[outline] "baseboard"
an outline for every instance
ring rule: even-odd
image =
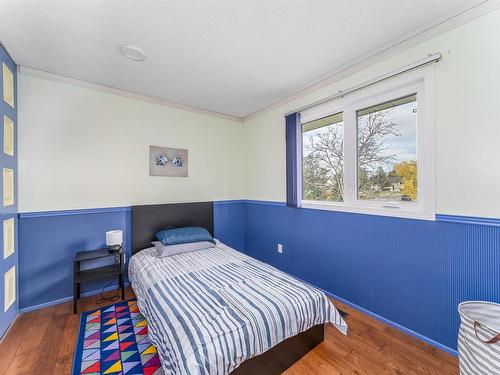
[[[51,306],[67,302],[73,300],[73,296],[69,296],[60,299],[54,300],[40,304],[22,308],[19,311],[20,314],[32,311]],[[100,287],[99,289],[91,291],[86,292],[81,294],[82,297],[86,297],[98,294],[100,293],[102,289]],[[125,287],[129,287],[130,283],[129,282],[125,282]],[[115,288],[118,285],[114,285]]]
[[[398,324],[390,320],[368,310],[347,300],[327,291],[322,289],[315,286],[316,288],[321,290],[328,296],[333,298],[371,317],[403,332],[420,340],[436,348],[456,357],[458,357],[458,352],[455,350],[446,346],[412,330]]]
[[[2,343],[5,338],[8,334],[14,325],[14,324],[19,316],[20,316],[20,312],[18,312],[18,313],[14,319],[4,333],[0,338],[0,343]]]

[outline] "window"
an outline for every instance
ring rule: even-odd
[[[307,200],[332,201],[342,202],[343,198],[344,185],[343,176],[343,113],[337,113],[332,115],[308,122],[302,125],[303,141],[303,198]]]
[[[393,216],[434,219],[434,205],[432,95],[433,78],[431,69],[427,69],[390,80],[306,110],[301,113],[302,137],[302,207],[308,207]]]
[[[417,201],[417,177],[416,120],[417,107],[416,94],[373,106],[368,108],[357,111],[357,176],[358,198],[364,200],[407,201]]]

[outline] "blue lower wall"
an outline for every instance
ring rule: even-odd
[[[214,222],[215,236],[227,244],[319,287],[326,291],[455,351],[459,320],[456,308],[461,301],[478,299],[500,302],[500,225],[494,220],[440,216],[436,222],[306,209],[287,208],[281,203],[253,201],[222,201],[214,204]],[[19,228],[19,258],[20,308],[25,309],[72,296],[72,259],[76,251],[104,246],[104,232],[113,229],[124,229],[127,249],[130,243],[130,211],[126,208],[120,209],[80,210],[61,213],[21,214]],[[277,243],[283,243],[283,254],[277,252]],[[86,290],[97,289],[100,285],[92,285]]]
[[[114,208],[112,209],[65,211],[61,212],[49,212],[30,214],[20,214],[19,223],[19,273],[20,305],[21,310],[73,296],[73,261],[75,252],[100,248],[105,245],[105,232],[114,229],[122,229],[124,233],[124,246],[130,254],[130,208]],[[110,281],[104,281],[104,283],[87,284],[82,286],[83,293],[99,289]]]
[[[459,320],[457,305],[464,300],[485,300],[500,302],[500,227],[493,225],[463,224],[454,216],[454,222],[415,220],[307,209],[296,209],[264,202],[247,202],[245,209],[245,253],[275,266],[369,311],[447,347],[455,351]],[[277,253],[277,243],[283,243],[283,254]]]
[[[245,201],[220,201],[214,203],[214,235],[215,237],[231,247],[240,251],[244,251],[245,247],[245,223],[244,219],[245,215],[245,208],[246,206]]]
[[[120,229],[124,231],[125,248],[130,256],[131,233],[131,216],[130,207],[103,209],[89,209],[19,214],[19,302],[21,311],[26,311],[33,308],[71,297],[73,293],[73,261],[75,252],[105,247],[105,232],[114,229]],[[214,203],[214,226],[215,236],[225,243],[239,250],[244,250],[244,225],[243,219],[245,204],[241,201]],[[87,293],[98,290],[109,282],[86,283],[82,287],[82,293]]]

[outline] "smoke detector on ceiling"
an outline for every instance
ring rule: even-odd
[[[119,44],[119,49],[122,54],[132,60],[137,61],[142,61],[146,59],[146,53],[140,48],[134,45],[128,44],[121,44],[120,46]]]

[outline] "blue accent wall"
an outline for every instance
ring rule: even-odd
[[[246,206],[245,201],[239,200],[233,201],[224,201],[214,202],[214,236],[229,246],[240,251],[245,250],[245,223],[244,219]]]
[[[19,309],[19,292],[17,280],[16,281],[16,300],[12,306],[5,311],[4,300],[5,287],[4,282],[5,280],[4,276],[7,271],[16,265],[16,279],[18,279],[18,252],[17,229],[18,224],[17,215],[17,177],[18,173],[17,168],[17,154],[18,154],[17,141],[17,66],[6,52],[0,44],[0,336],[1,338],[17,316]],[[2,198],[3,190],[3,184],[1,183],[2,175],[2,168],[9,168],[14,170],[14,193],[15,205],[3,206]],[[3,221],[14,217],[15,223],[15,236],[14,243],[15,253],[4,259],[3,248]],[[3,62],[10,69],[14,76],[14,109],[3,100],[3,72],[2,66]],[[9,117],[14,123],[14,156],[6,155],[3,151],[3,136],[4,116]]]
[[[130,256],[131,232],[131,219],[130,206],[120,208],[110,208],[88,209],[30,213],[20,213],[19,244],[21,250],[19,254],[19,270],[20,308],[25,311],[70,298],[73,294],[72,274],[73,270],[73,261],[75,252],[105,247],[105,232],[114,229],[120,229],[124,230],[125,248],[128,252],[127,263]],[[244,250],[244,225],[243,219],[245,204],[244,201],[214,202],[214,228],[215,236],[233,248],[240,250]],[[109,282],[108,281],[89,283],[82,285],[82,293],[90,293],[99,290]]]
[[[465,300],[486,300],[500,302],[500,220],[439,215],[436,222],[287,207],[281,202],[247,201],[215,201],[214,208],[215,236],[225,243],[254,257],[281,269],[377,316],[437,346],[454,353],[459,323],[457,304]],[[70,297],[72,293],[72,259],[76,251],[104,246],[104,232],[111,229],[124,229],[126,236],[126,247],[130,245],[130,213],[127,208],[82,210],[20,215],[20,307],[25,309]],[[277,243],[283,244],[283,254],[277,252]],[[100,285],[91,285],[86,290],[98,289]]]
[[[497,219],[492,225],[460,223],[458,217],[454,217],[454,221],[426,221],[308,209],[299,209],[261,202],[247,202],[244,212],[245,232],[245,250],[247,254],[279,268],[350,302],[455,351],[459,320],[457,305],[464,300],[484,300],[500,302],[500,230]],[[277,252],[277,243],[283,243],[283,254]]]
[[[20,309],[28,309],[38,305],[42,305],[73,296],[73,261],[75,253],[79,251],[101,248],[105,246],[105,231],[120,229],[124,231],[124,247],[128,253],[127,262],[130,255],[130,248],[131,240],[130,225],[131,221],[130,208],[114,208],[110,209],[64,211],[27,214],[20,214],[19,237],[19,245],[21,250],[19,254],[19,273]],[[98,290],[110,282],[108,281],[82,284],[82,293]]]

